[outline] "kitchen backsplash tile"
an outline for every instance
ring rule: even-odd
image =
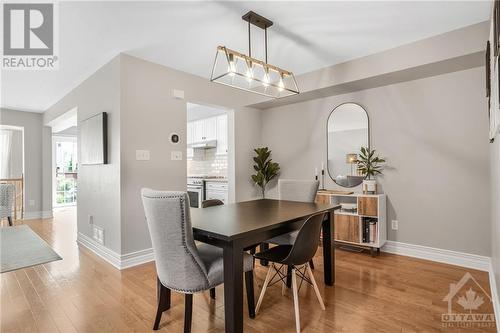
[[[194,149],[192,159],[187,159],[187,175],[204,175],[219,176],[223,176],[227,177],[228,163],[227,155],[216,155],[217,149],[213,148],[211,149]]]

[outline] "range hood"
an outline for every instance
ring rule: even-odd
[[[208,140],[204,141],[201,141],[189,144],[188,147],[188,148],[199,149],[207,149],[216,148],[217,146],[217,140]]]

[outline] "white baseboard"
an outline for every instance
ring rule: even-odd
[[[500,302],[498,290],[496,282],[495,273],[492,262],[490,260],[489,279],[490,283],[491,297],[494,309],[495,316],[497,332],[499,332],[500,333]]]
[[[153,248],[143,250],[134,252],[123,255],[121,255],[121,269],[123,269],[143,264],[149,262],[153,261],[155,260],[154,255]]]
[[[47,210],[49,211],[36,211],[24,212],[24,215],[23,220],[39,219],[43,219],[52,218],[53,216],[53,211],[51,210]]]
[[[387,241],[381,250],[385,252],[406,256],[429,260],[449,264],[460,266],[483,271],[490,271],[491,264],[490,263],[490,257],[442,249],[393,241]]]
[[[491,292],[491,297],[493,304],[496,321],[497,332],[500,333],[500,306],[499,295],[492,263],[491,258],[489,257],[442,249],[393,241],[387,241],[381,250],[385,252],[422,259],[460,266],[488,272]]]
[[[122,255],[119,254],[99,243],[90,237],[79,232],[77,238],[77,242],[81,245],[87,248],[119,270],[135,266],[149,262],[154,260],[154,254],[152,248],[130,253]]]

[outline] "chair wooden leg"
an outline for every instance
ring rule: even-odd
[[[210,291],[210,298],[214,299],[215,301],[216,297],[216,293],[215,288],[211,288]]]
[[[171,291],[167,287],[163,286],[159,279],[157,277],[157,296],[158,304],[156,316],[153,328],[153,330],[158,330],[159,325],[161,318],[163,312],[169,309],[170,309],[171,303]]]
[[[286,293],[287,286],[285,281],[282,281],[282,288],[281,293],[283,297]]]
[[[274,266],[274,264],[271,264],[269,267],[264,283],[255,309],[255,313],[258,314],[263,298],[267,287],[270,281],[271,277],[272,269]]]
[[[308,264],[307,267],[307,271],[309,275],[311,281],[318,300],[323,311],[324,309],[325,311],[325,306],[324,304],[320,293],[316,282],[313,274],[311,269]]]
[[[296,325],[296,333],[300,333],[300,322],[299,303],[298,292],[297,279],[295,269],[294,267],[292,270],[292,278],[291,276],[292,282],[292,287],[294,302],[295,317]]]
[[[185,294],[185,304],[184,325],[184,333],[190,333],[191,331],[192,317],[192,310],[193,294]]]
[[[250,318],[255,318],[255,309],[254,290],[253,275],[253,271],[247,271],[249,272],[245,272],[245,282],[246,286],[247,300],[249,315]]]
[[[13,225],[12,221],[12,217],[10,216],[7,217],[9,226],[12,226]]]
[[[313,260],[312,258],[309,262],[309,264],[310,268],[314,270],[315,269]]]

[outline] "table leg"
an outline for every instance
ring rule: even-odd
[[[323,248],[324,270],[324,280],[326,285],[332,286],[335,282],[335,248],[333,244],[334,236],[333,238],[334,226],[334,213],[332,212],[327,213],[327,218],[323,222],[322,228],[323,234]]]
[[[243,333],[243,248],[232,243],[223,249],[224,261],[224,300],[225,322],[225,333]]]

